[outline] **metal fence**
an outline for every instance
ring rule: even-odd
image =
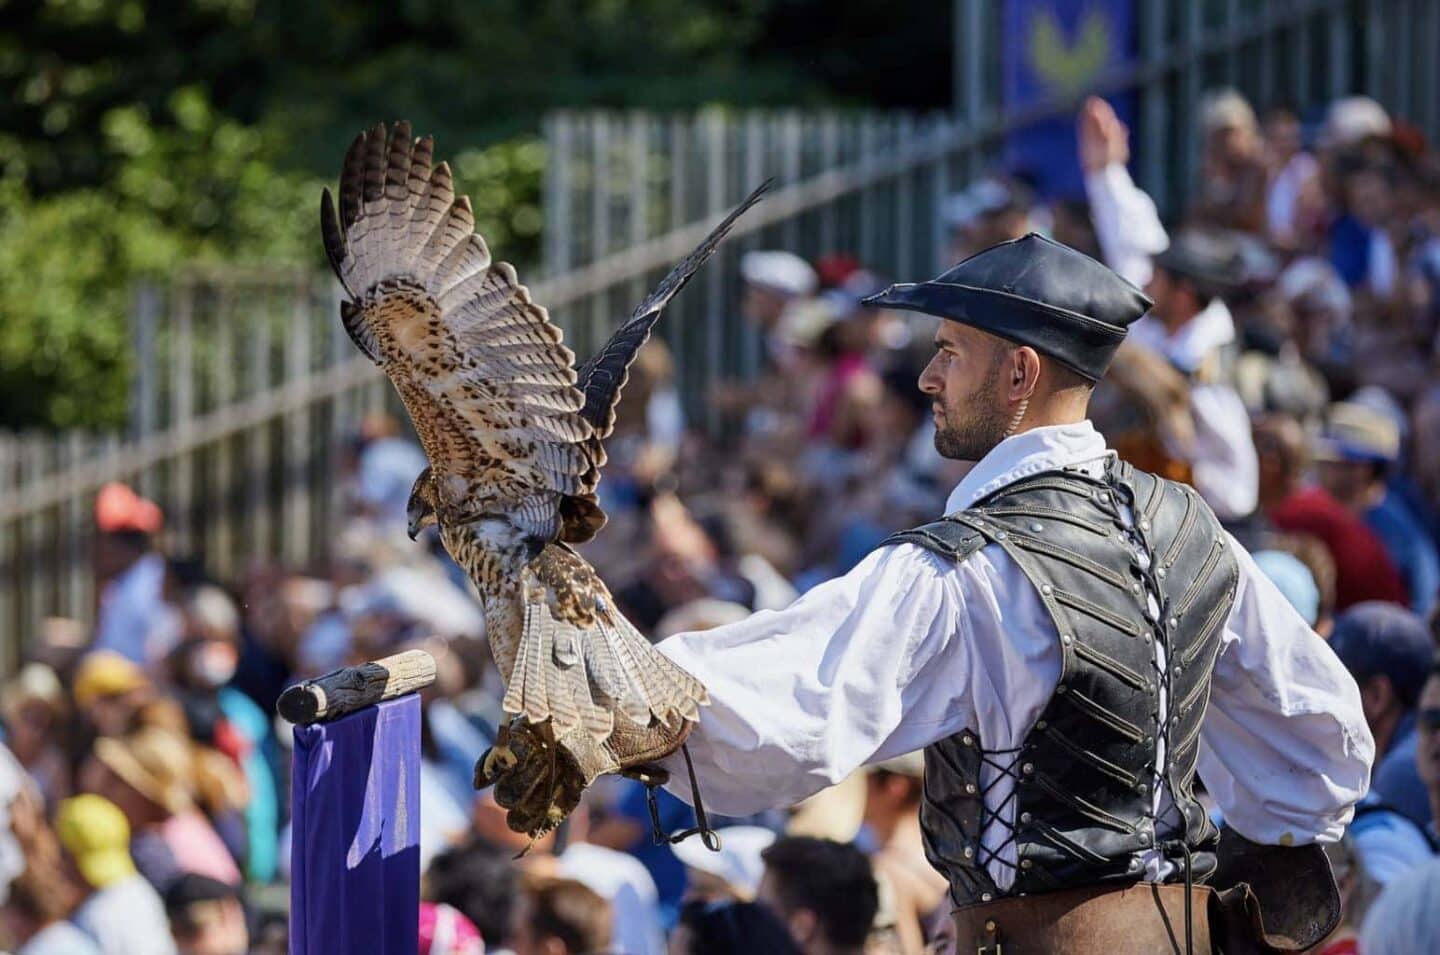
[[[547,120],[546,263],[532,293],[562,323],[577,354],[587,354],[673,261],[702,237],[715,217],[765,177],[777,177],[776,192],[742,221],[717,259],[675,303],[661,329],[674,351],[687,408],[703,423],[707,393],[716,379],[753,373],[761,353],[756,333],[738,320],[736,258],[747,249],[777,246],[809,256],[848,250],[882,273],[911,279],[937,270],[944,238],[934,210],[940,200],[995,163],[1010,129],[1074,105],[1060,100],[1005,114],[998,107],[998,2],[956,0],[958,98],[954,115],[705,111],[695,115],[559,114]],[[273,269],[262,272],[186,273],[165,287],[138,290],[132,323],[139,367],[128,434],[0,437],[0,667],[9,665],[46,615],[93,616],[88,534],[94,492],[107,479],[131,480],[161,503],[170,519],[165,542],[172,552],[195,555],[223,579],[232,579],[250,563],[277,559],[298,567],[324,559],[336,528],[336,477],[345,441],[364,413],[390,404],[389,384],[351,347],[336,319],[336,292],[330,279]],[[1440,0],[1161,1],[1139,4],[1142,62],[1097,80],[1099,91],[1138,90],[1139,180],[1173,213],[1194,173],[1196,106],[1203,89],[1235,84],[1261,107],[1282,102],[1307,106],[1347,92],[1368,91],[1434,135],[1440,128]]]

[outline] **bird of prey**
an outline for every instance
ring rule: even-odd
[[[328,189],[322,194],[322,233],[328,259],[349,297],[340,306],[343,325],[358,348],[388,374],[411,418],[429,464],[411,490],[410,536],[437,523],[443,544],[479,590],[492,655],[506,686],[503,707],[509,719],[476,775],[491,781],[517,763],[508,742],[510,726],[524,724],[526,737],[551,741],[584,733],[601,746],[614,736],[660,725],[681,739],[707,699],[703,685],[661,655],[620,613],[596,571],[570,545],[591,539],[606,520],[595,493],[615,410],[630,365],[668,302],[712,254],[737,219],[758,200],[769,184],[755,191],[661,281],[597,354],[577,368],[561,334],[506,262],[494,260],[475,226],[468,197],[456,195],[449,166],[432,163],[432,138],[413,139],[409,124],[379,125],[356,138],[344,161],[337,206]]]

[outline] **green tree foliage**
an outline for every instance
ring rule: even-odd
[[[322,264],[315,230],[317,196],[357,131],[379,120],[410,118],[417,131],[432,132],[475,204],[478,223],[497,254],[522,264],[538,260],[544,151],[538,124],[548,108],[593,106],[689,109],[710,103],[799,105],[842,102],[929,105],[943,102],[949,67],[933,4],[852,0],[416,0],[297,3],[290,0],[0,0],[0,116],[0,426],[108,426],[123,422],[131,351],[126,315],[136,279],[161,279],[192,262]]]

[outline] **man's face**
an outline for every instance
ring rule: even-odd
[[[1417,724],[1418,732],[1417,763],[1419,776],[1434,798],[1440,798],[1440,675],[1432,675],[1423,688],[1417,707]]]
[[[958,460],[978,461],[1003,440],[1011,413],[1001,389],[1002,368],[1009,351],[999,340],[975,329],[947,320],[941,320],[935,336],[936,353],[920,376],[919,389],[931,397],[936,430],[935,447],[943,457]]]
[[[1317,467],[1317,475],[1320,485],[1342,503],[1349,505],[1361,502],[1371,483],[1372,469],[1367,462],[1341,461],[1321,461]]]

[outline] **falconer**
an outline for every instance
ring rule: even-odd
[[[938,452],[975,465],[950,494],[943,519],[893,536],[849,573],[813,589],[787,609],[661,643],[659,650],[707,686],[711,702],[687,740],[700,787],[710,807],[736,816],[792,804],[866,765],[923,748],[925,771],[922,823],[929,860],[948,879],[962,953],[1128,953],[1302,950],[1329,932],[1339,914],[1333,881],[1318,845],[1338,840],[1368,785],[1373,748],[1354,680],[1193,490],[1120,463],[1087,418],[1087,402],[1128,329],[1152,304],[1137,288],[1085,255],[1033,234],[977,254],[930,282],[894,285],[865,304],[938,316],[934,355],[918,382],[933,402]],[[690,777],[674,755],[666,761],[673,790],[691,799]],[[1195,793],[1197,776],[1225,821],[1219,831]]]

